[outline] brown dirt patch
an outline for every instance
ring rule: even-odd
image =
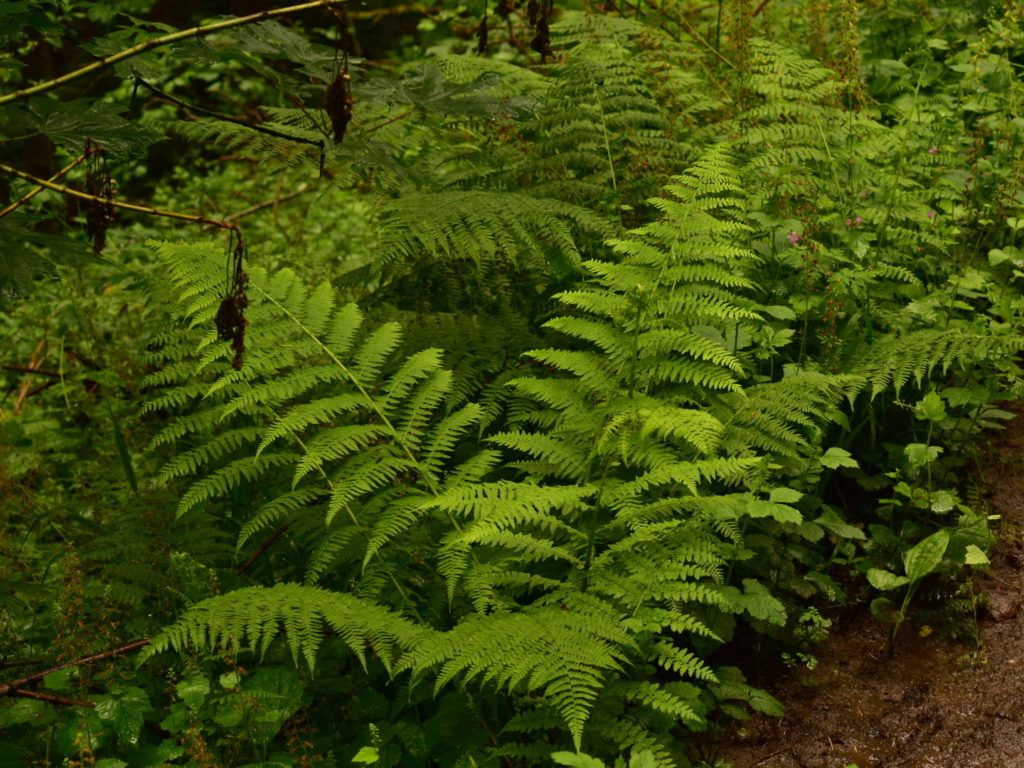
[[[866,610],[853,611],[837,620],[815,670],[801,669],[777,678],[765,686],[787,706],[783,718],[758,716],[736,728],[710,751],[736,768],[845,768],[853,763],[860,768],[1024,768],[1024,610],[1019,610],[1024,596],[1024,418],[1018,417],[997,439],[998,444],[983,469],[992,513],[1003,516],[990,570],[976,577],[977,590],[988,595],[988,606],[980,610],[980,654],[971,659],[972,648],[931,637],[920,638],[908,621],[902,630],[892,657],[887,654],[888,628],[876,622]]]

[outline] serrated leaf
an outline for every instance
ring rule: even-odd
[[[178,683],[175,690],[177,694],[191,710],[195,711],[199,709],[206,697],[210,691],[210,682],[206,677],[194,676],[186,679]]]
[[[123,160],[138,154],[164,136],[150,126],[134,121],[130,121],[120,115],[122,107],[90,99],[83,99],[62,102],[46,99],[36,99],[31,102],[32,112],[37,116],[37,129],[48,136],[54,143],[65,146],[77,153],[83,152],[88,140],[105,149],[113,160]]]
[[[931,391],[925,395],[923,399],[917,404],[918,417],[924,419],[931,421],[939,421],[947,417],[947,413],[945,409],[945,404],[941,396],[936,391]]]
[[[990,565],[990,561],[986,554],[976,544],[971,544],[966,547],[964,563],[967,565],[974,566],[985,566]]]
[[[909,463],[912,468],[920,468],[936,460],[943,451],[942,447],[917,443],[912,443],[905,446],[904,451]]]
[[[785,504],[790,504],[798,502],[804,495],[800,492],[786,487],[774,488],[770,493],[769,498],[770,502]]]
[[[848,451],[837,447],[830,447],[822,456],[820,460],[821,464],[826,467],[832,469],[837,469],[841,467],[858,468],[859,464]]]

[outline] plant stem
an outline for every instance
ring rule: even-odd
[[[137,650],[149,644],[149,639],[139,640],[105,651],[62,663],[46,670],[32,674],[5,684],[0,685],[0,697],[14,694],[16,690],[28,684],[41,680],[49,674],[74,666],[79,666]]]
[[[144,206],[121,202],[79,191],[61,184],[39,178],[10,166],[0,163],[0,171],[37,184],[41,187],[73,197],[109,205],[118,208],[147,214],[218,227],[235,232],[243,244],[244,241],[240,227],[236,224],[226,221],[217,220],[191,214],[186,214]]]
[[[38,185],[27,193],[10,204],[0,212],[0,218],[4,217],[29,201],[45,189],[45,186]],[[49,178],[48,182],[54,182],[66,174],[85,160],[91,154],[97,150],[93,149],[87,151]]]
[[[233,27],[262,21],[293,13],[340,4],[349,0],[315,0],[315,1],[261,12],[182,30],[145,41],[129,48],[98,60],[64,75],[5,95],[0,97],[0,104],[6,103],[51,90],[122,61],[163,46],[183,40],[208,34]]]

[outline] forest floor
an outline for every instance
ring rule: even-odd
[[[738,768],[961,768],[1024,768],[1024,610],[1018,610],[1024,600],[1024,415],[1019,414],[997,438],[981,469],[988,492],[989,513],[1002,516],[997,528],[999,542],[990,554],[991,568],[975,576],[975,591],[983,601],[978,610],[980,645],[952,643],[938,632],[921,638],[920,626],[908,621],[901,630],[892,657],[888,655],[889,628],[876,621],[865,608],[835,618],[828,643],[818,652],[816,669],[799,668],[763,685],[785,704],[784,718],[755,717],[725,736],[712,755]]]

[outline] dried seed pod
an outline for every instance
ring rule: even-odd
[[[328,87],[325,94],[325,107],[333,128],[335,144],[339,143],[343,140],[348,126],[353,116],[353,106],[355,102],[351,90],[351,79],[347,65],[337,76]]]
[[[476,32],[476,37],[478,38],[477,53],[480,55],[485,55],[487,50],[488,42],[488,16],[486,10],[485,11],[480,24]]]
[[[116,211],[109,201],[115,196],[115,187],[101,149],[95,148],[88,144],[86,150],[90,153],[87,163],[85,186],[85,192],[95,197],[84,204],[86,220],[86,232],[92,240],[94,252],[100,253],[105,246],[106,232],[109,226],[116,218]]]
[[[548,57],[554,55],[550,43],[550,31],[547,18],[541,17],[538,21],[536,27],[536,33],[530,44],[530,48],[542,56],[542,62]]]
[[[244,313],[248,306],[248,298],[245,290],[248,282],[248,275],[243,271],[244,243],[239,242],[231,256],[231,265],[232,277],[228,292],[222,300],[214,319],[218,337],[221,341],[230,341],[234,354],[231,366],[238,371],[242,368],[245,349],[245,329],[248,323]]]
[[[540,54],[543,62],[548,57],[554,55],[550,43],[550,21],[553,11],[553,0],[542,0],[540,5],[536,7],[536,0],[530,0],[528,7],[528,15],[531,26],[535,27],[536,33],[530,44],[531,49]]]
[[[527,7],[527,19],[530,27],[536,27],[540,14],[540,6],[537,0],[529,0]]]

